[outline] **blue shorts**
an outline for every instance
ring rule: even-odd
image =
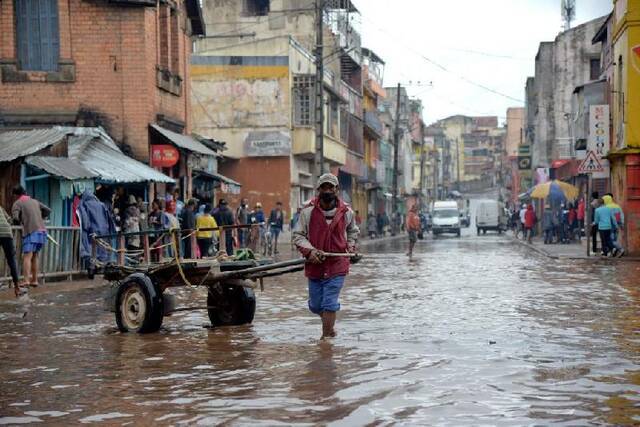
[[[345,276],[336,276],[328,279],[308,279],[309,296],[308,305],[310,311],[316,314],[319,314],[324,311],[335,312],[340,310],[340,305],[338,301],[340,292],[344,284]]]
[[[47,236],[46,231],[36,231],[29,234],[23,238],[22,243],[22,254],[31,253],[38,253],[42,248],[46,242]]]

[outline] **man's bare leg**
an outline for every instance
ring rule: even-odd
[[[322,326],[323,330],[321,339],[329,338],[333,338],[337,335],[334,328],[336,319],[336,312],[323,311],[321,315],[322,321]]]
[[[23,279],[23,284],[24,284],[28,285],[29,283],[31,271],[32,257],[33,253],[24,253],[23,256],[23,267],[22,271]]]
[[[39,266],[38,253],[33,253],[31,264],[31,274],[32,280],[28,283],[33,284],[38,284],[38,268]]]

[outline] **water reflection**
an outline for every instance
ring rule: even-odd
[[[640,269],[633,263],[611,265],[542,258],[500,236],[464,237],[420,242],[413,260],[406,259],[402,241],[376,247],[347,280],[338,322],[339,338],[330,342],[319,342],[319,320],[306,310],[306,287],[302,275],[289,275],[259,295],[255,324],[239,327],[210,329],[206,312],[181,312],[167,319],[158,335],[119,334],[110,314],[101,312],[101,294],[95,290],[37,294],[28,305],[1,301],[0,346],[3,355],[1,372],[0,423],[8,424],[44,422],[69,425],[81,422],[103,422],[107,424],[210,424],[259,425],[290,424],[371,425],[398,423],[420,425],[580,425],[591,424],[636,425],[640,423],[640,291],[636,284]],[[182,304],[201,305],[205,297],[201,291],[177,291]]]

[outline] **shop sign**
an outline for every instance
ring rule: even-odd
[[[249,132],[245,140],[245,147],[246,155],[250,157],[277,156],[288,156],[291,152],[291,136],[286,132],[277,131],[269,132],[256,131],[254,132]]]
[[[605,178],[609,176],[609,164],[606,158],[609,151],[610,143],[610,131],[609,133],[610,124],[609,105],[604,104],[600,105],[591,105],[589,108],[589,130],[587,142],[587,151],[593,153],[592,158],[588,156],[583,163],[585,167],[580,169],[588,169],[589,173],[593,173],[595,178]],[[595,161],[593,158],[595,154]]]
[[[168,145],[152,145],[151,151],[151,166],[155,167],[159,167],[166,168],[174,166],[178,162],[179,158],[179,152],[174,146],[166,144]]]

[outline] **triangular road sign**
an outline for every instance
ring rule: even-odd
[[[586,158],[583,160],[578,169],[578,173],[586,173],[603,172],[604,169],[601,163],[595,154],[591,149],[587,154]]]

